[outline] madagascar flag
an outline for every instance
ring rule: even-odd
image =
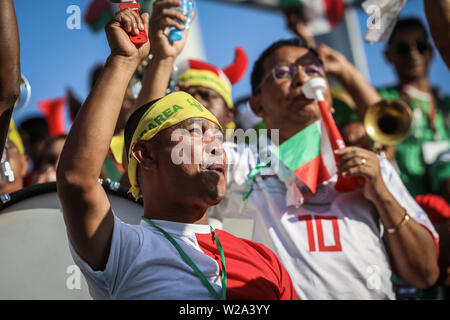
[[[335,160],[331,145],[325,128],[321,119],[302,130],[275,149],[274,153],[284,165],[292,171],[311,191],[314,195],[316,193],[317,185],[328,180],[337,172]]]
[[[84,19],[86,23],[90,27],[92,31],[97,32],[103,29],[108,22],[113,18],[115,14],[115,10],[112,4],[107,0],[91,0],[88,6]]]

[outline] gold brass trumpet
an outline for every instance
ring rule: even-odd
[[[395,99],[384,99],[370,107],[364,118],[364,126],[369,137],[377,144],[385,145],[389,146],[396,145],[408,137],[411,131],[413,122],[413,114],[411,108],[406,103],[401,100]]]

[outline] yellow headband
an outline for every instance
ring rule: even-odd
[[[178,78],[179,81],[185,82],[191,86],[200,86],[212,89],[216,91],[225,101],[228,108],[233,108],[232,96],[231,87],[215,73],[211,71],[207,70],[189,69],[189,70],[180,75]]]
[[[24,155],[24,148],[22,140],[18,131],[12,118],[10,124],[9,128],[9,132],[8,136],[11,141],[12,141],[19,151],[20,155]]]
[[[217,119],[192,96],[184,92],[175,92],[159,100],[148,109],[141,118],[135,130],[131,141],[128,155],[129,155],[128,175],[131,186],[129,191],[137,201],[142,195],[137,179],[137,167],[138,163],[132,155],[132,148],[136,141],[143,140],[150,140],[161,131],[171,127],[185,120],[192,118],[204,118],[213,122],[221,127]]]
[[[124,136],[122,135],[118,135],[120,136],[113,136],[110,144],[110,148],[112,152],[114,159],[117,163],[122,164],[123,158],[122,160],[124,146],[125,144]]]

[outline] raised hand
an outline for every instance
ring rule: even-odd
[[[345,72],[350,68],[350,64],[345,56],[339,52],[324,44],[320,44],[320,45],[316,47],[317,53],[318,52],[320,57],[324,64],[327,73],[331,75],[339,78],[343,77]]]
[[[341,159],[337,164],[338,170],[338,174],[341,174],[345,177],[364,177],[364,183],[362,187],[363,194],[367,200],[372,201],[381,197],[388,190],[382,178],[379,160],[375,153],[365,149],[357,147],[347,147],[347,148],[336,151],[336,154],[340,155]]]
[[[374,104],[380,101],[381,97],[378,93],[353,64],[347,60],[345,56],[339,52],[323,44],[321,44],[315,48],[324,64],[327,74],[336,77],[350,95],[354,102],[360,116],[363,118],[367,110]]]
[[[307,26],[307,21],[300,8],[296,7],[292,7],[284,11],[284,13],[286,20],[286,24],[288,28],[295,34],[299,37],[310,47],[315,47],[315,43],[313,35]]]
[[[152,16],[150,20],[150,28],[151,32],[150,37],[152,45],[151,52],[154,58],[161,60],[168,58],[172,58],[175,59],[182,51],[185,45],[189,30],[185,30],[184,35],[182,40],[173,42],[168,39],[168,33],[169,27],[174,27],[180,30],[184,30],[186,28],[178,21],[186,22],[187,18],[180,12],[169,8],[174,7],[179,7],[181,4],[180,0],[158,0],[154,2],[153,7]]]
[[[142,18],[128,8],[119,12],[105,28],[111,52],[95,85],[79,111],[66,140],[58,165],[57,174],[58,193],[62,206],[67,229],[75,249],[94,270],[103,270],[108,260],[114,223],[114,218],[108,198],[98,181],[122,107],[123,100],[131,78],[142,59],[148,56],[150,48],[150,42],[139,45],[133,44],[129,36],[139,34],[140,30],[144,30],[148,33],[148,14],[143,14]]]
[[[150,42],[140,45],[136,45],[132,43],[129,37],[130,34],[137,35],[144,29],[148,35],[149,25],[149,15],[145,13],[141,16],[129,8],[126,8],[118,13],[105,28],[106,34],[111,51],[111,56],[119,56],[131,61],[139,63],[142,60],[148,56],[150,48]]]

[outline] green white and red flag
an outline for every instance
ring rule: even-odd
[[[337,172],[334,154],[323,122],[319,120],[304,129],[283,143],[277,148],[273,152],[284,165],[288,168],[315,194],[317,189],[317,185],[322,183],[328,180]]]

